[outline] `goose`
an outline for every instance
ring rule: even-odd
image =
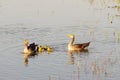
[[[37,51],[39,52],[43,52],[44,50],[44,49],[41,45],[39,46]]]
[[[48,53],[51,52],[53,52],[53,48],[49,47],[47,49]]]
[[[48,52],[53,52],[53,48],[49,47],[51,46],[45,45],[44,47],[44,51],[45,50]]]
[[[26,39],[24,40],[24,53],[30,54],[29,55],[35,54],[36,51],[37,51],[37,47],[38,45],[33,42],[33,43],[29,44],[29,42],[28,39]],[[29,45],[28,45],[29,44]]]
[[[68,50],[80,50],[80,51],[85,49],[89,46],[90,42],[77,44],[73,44],[75,39],[75,36],[72,34],[68,34],[68,35],[71,39],[71,40],[68,45]]]

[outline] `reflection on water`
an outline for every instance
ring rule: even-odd
[[[76,73],[78,78],[77,80],[80,80],[81,71],[85,71],[84,72],[87,76],[88,72],[91,73],[92,80],[101,80],[101,79],[105,80],[110,77],[112,73],[111,73],[109,69],[113,67],[117,63],[119,59],[117,58],[119,58],[118,54],[116,54],[118,55],[112,54],[116,52],[116,50],[112,50],[108,55],[101,57],[104,59],[100,59],[100,57],[96,55],[96,59],[91,62],[93,63],[88,63],[89,60],[87,59],[86,61],[84,58],[85,61],[80,61],[83,60],[81,56],[85,55],[84,56],[86,57],[90,55],[92,54],[90,53],[89,55],[89,51],[88,50],[84,52],[76,51],[68,51],[68,54],[70,58],[70,64],[74,65],[77,69],[77,72],[73,72],[74,75],[72,76],[75,77]],[[112,56],[114,55],[115,57]],[[80,63],[82,62],[82,64]],[[81,70],[82,69],[84,70]]]
[[[74,64],[74,56],[72,52],[70,50],[69,53],[68,53],[70,57],[70,64]]]
[[[68,54],[70,58],[70,64],[74,64],[74,57],[77,53],[78,57],[81,57],[78,55],[88,55],[89,54],[88,49],[85,49],[81,51],[77,50],[70,50],[69,49]]]
[[[76,42],[80,42],[80,40],[84,42],[84,40],[92,40],[89,48],[88,49],[81,52],[77,51],[67,51],[67,47],[69,40],[67,36],[66,38],[66,30],[71,30],[70,27],[60,27],[62,28],[55,27],[52,31],[47,29],[47,28],[42,27],[42,28],[6,28],[1,28],[0,31],[1,35],[0,35],[2,38],[0,39],[1,43],[0,44],[3,45],[0,49],[1,53],[1,57],[0,59],[1,63],[0,65],[6,68],[1,68],[1,70],[6,71],[4,72],[9,71],[8,76],[14,78],[10,73],[13,72],[12,74],[16,75],[16,73],[14,71],[15,68],[19,73],[23,68],[26,72],[26,74],[24,71],[19,74],[17,74],[18,75],[26,77],[25,75],[29,76],[31,77],[26,79],[29,79],[33,77],[36,79],[40,78],[41,79],[46,79],[48,80],[48,76],[51,80],[52,79],[54,78],[59,80],[59,76],[62,80],[80,80],[80,79],[91,80],[99,80],[97,79],[105,80],[104,78],[110,79],[112,75],[115,79],[116,76],[119,72],[112,70],[115,69],[119,70],[119,64],[120,56],[119,52],[120,52],[119,48],[120,46],[118,42],[119,36],[120,36],[118,32],[113,33],[114,31],[114,27],[104,26],[103,30],[102,28],[101,30],[101,26],[97,25],[99,26],[94,29],[92,27],[92,32],[90,27],[84,27],[86,26],[80,27],[76,27],[72,28],[72,32],[76,31],[75,32],[75,33],[78,38],[78,41],[76,38]],[[51,48],[52,46],[54,50],[52,53],[48,53],[47,51],[39,52],[37,56],[29,57],[27,53],[22,55],[17,52],[22,52],[23,48],[23,39],[27,37],[32,41],[34,41],[42,45],[49,44],[51,44]],[[6,61],[8,61],[8,63],[2,63],[3,59],[4,60],[4,56]],[[23,66],[23,62],[27,67],[21,67],[22,64]],[[60,31],[58,30],[62,30],[59,32],[62,34],[57,34],[55,33]],[[6,78],[6,73],[2,73],[4,74],[4,78]],[[18,62],[22,62],[20,63],[18,65]],[[66,64],[69,62],[71,64]],[[52,37],[51,39],[51,35],[53,35]],[[6,36],[7,38],[3,37]],[[72,79],[71,77],[72,74]]]
[[[70,64],[74,65],[74,61],[75,63],[74,58],[75,54],[77,54],[77,67],[76,65],[77,69],[77,72],[78,76],[77,74],[78,78],[77,80],[80,80],[80,51],[68,51],[68,53],[70,57]],[[75,77],[74,75],[73,77]],[[74,74],[74,73],[73,72],[73,74]]]
[[[112,53],[115,53],[117,51],[114,50],[112,51],[107,55],[104,57],[103,58],[100,62],[98,56],[97,58],[93,63],[92,61],[91,67],[92,75],[94,79],[100,80],[102,75],[103,77],[104,75],[105,80],[106,80],[106,78],[110,77],[112,73],[111,73],[109,69],[113,67],[114,63],[113,65],[114,62],[117,63],[118,59],[117,55],[119,54],[116,55]],[[113,55],[117,57],[112,57]]]
[[[75,68],[76,67],[77,67],[77,77],[78,79],[76,80],[80,80],[80,71],[81,67],[80,62],[80,56],[83,55],[87,56],[88,54],[88,49],[80,51],[78,50],[70,50],[69,49],[68,54],[70,58],[70,64],[73,65],[75,65]],[[86,73],[87,67],[86,63],[85,62],[84,70]],[[77,56],[77,64],[76,65],[75,64],[76,60],[75,62],[75,56]],[[74,71],[73,74],[75,75]],[[76,76],[72,76],[75,77],[76,77]]]
[[[35,56],[39,56],[43,54],[48,54],[48,55],[52,54],[52,51],[46,51],[44,52],[37,52],[33,55],[31,55],[27,53],[23,53],[24,61],[25,66],[28,66],[29,60],[31,58],[35,58]]]
[[[28,59],[29,55],[27,53],[25,54],[24,55],[24,60],[25,66],[28,66]]]

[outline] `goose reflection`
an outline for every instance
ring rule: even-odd
[[[80,80],[80,73],[81,67],[80,60],[80,56],[83,55],[87,56],[89,52],[88,49],[83,49],[85,50],[68,50],[68,54],[70,58],[70,64],[73,65],[74,65],[77,67],[77,76],[78,74],[77,78],[79,78],[76,80]],[[76,64],[78,65],[75,65],[75,62],[78,62]],[[84,68],[86,69],[86,65]],[[78,59],[77,60],[77,61],[74,60]],[[76,74],[74,73],[73,73],[74,75]],[[76,78],[76,76],[73,77]]]
[[[25,66],[28,66],[28,58],[29,54],[25,53],[24,56],[24,62]]]
[[[70,57],[70,64],[74,64],[74,56],[72,51],[68,51],[68,53]]]
[[[88,55],[89,53],[88,49],[85,49],[81,51],[79,50],[68,50],[68,54],[70,58],[70,64],[74,64],[74,58],[75,60],[74,56],[75,54],[79,55],[77,56],[80,57],[80,55]]]
[[[24,57],[24,64],[25,64],[25,66],[28,66],[29,63],[29,60],[30,58],[35,58],[35,56],[38,56],[38,54],[40,54],[40,52],[37,52],[34,54],[25,53],[23,52],[23,57]],[[47,53],[49,56],[52,52],[53,49],[52,48],[49,48],[49,50],[47,50],[47,52],[44,52],[44,54]],[[43,54],[42,51],[41,54]],[[39,56],[41,56],[39,55]],[[50,49],[51,49],[51,50]]]
[[[23,54],[24,60],[25,67],[26,66],[28,66],[29,60],[31,58],[35,58],[35,56],[38,56],[38,53],[31,55],[27,53],[25,53]]]
[[[23,55],[24,59],[24,62],[25,66],[28,66],[29,60],[31,58],[35,58],[36,55],[29,55],[28,53],[24,53]]]
[[[81,52],[78,50],[69,50],[68,53],[70,57],[70,64],[74,65],[75,61],[75,57],[74,56],[76,53],[77,57],[77,67],[76,65],[77,69],[77,73],[78,77],[77,75],[78,80],[80,80],[80,66],[81,68],[80,60],[80,56],[82,52]],[[87,50],[86,49],[84,53],[89,51]],[[75,75],[74,78],[76,77]]]

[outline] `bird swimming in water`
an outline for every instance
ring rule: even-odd
[[[89,46],[90,42],[77,44],[73,44],[75,39],[75,36],[72,34],[68,34],[68,35],[71,39],[71,40],[68,45],[68,50],[79,50],[80,51],[85,49]]]
[[[53,48],[49,47],[48,46],[47,51],[48,53],[53,52]]]
[[[46,45],[43,47],[45,51],[46,50],[48,49],[48,45]]]
[[[45,50],[48,52],[52,52],[53,50],[53,48],[49,47],[51,46],[45,45],[44,47],[44,51]]]
[[[41,45],[39,46],[37,51],[39,52],[43,52],[44,50],[44,49]]]
[[[24,44],[25,47],[24,47],[24,53],[30,54],[29,55],[34,55],[37,50],[38,47],[38,45],[34,43],[31,43],[30,45],[28,39],[25,39]],[[29,44],[29,45],[28,45]]]
[[[50,46],[46,45],[43,47],[40,45],[37,50],[39,52],[47,51],[48,53],[53,52],[53,48],[49,47]]]

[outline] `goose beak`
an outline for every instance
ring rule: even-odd
[[[68,34],[69,37],[73,36],[73,34]]]
[[[68,37],[72,36],[70,35],[72,34],[67,34]]]

